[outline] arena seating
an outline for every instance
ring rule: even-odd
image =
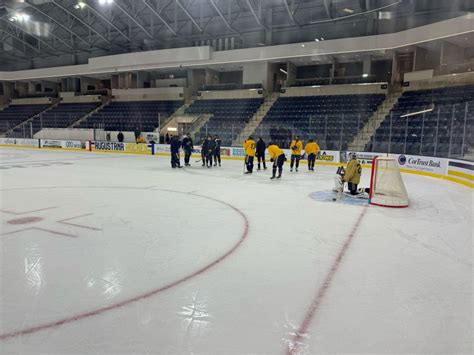
[[[347,149],[348,144],[373,114],[384,100],[385,94],[368,94],[366,95],[343,95],[319,96],[279,97],[255,132],[257,136],[262,136],[266,141],[271,140],[277,143],[287,149],[293,136],[297,135],[305,142],[311,138],[316,139],[322,149]]]
[[[469,145],[474,144],[474,86],[461,86],[430,90],[409,91],[404,93],[395,106],[376,131],[372,144],[366,145],[366,150],[397,153],[438,156],[442,157],[451,156],[463,156]],[[399,117],[405,114],[425,110],[434,104],[433,111],[423,114],[406,117]],[[466,129],[464,137],[464,150],[463,147],[463,137],[464,129]]]
[[[16,126],[22,122],[47,109],[50,106],[42,104],[43,105],[12,105],[6,108],[0,112],[0,132],[4,132]]]
[[[128,101],[112,102],[83,121],[78,127],[83,128],[92,128],[100,126],[109,131],[133,131],[137,128],[143,132],[152,132],[158,125],[158,113],[162,119],[168,117],[183,105],[183,101],[174,100],[172,101]]]
[[[208,134],[217,135],[221,137],[223,145],[231,145],[233,139],[235,139],[258,109],[263,104],[263,98],[253,98],[249,99],[223,99],[197,100],[185,111],[190,114],[210,114],[214,115],[209,120],[200,130],[196,137],[203,138],[206,134],[206,128]]]
[[[43,128],[64,128],[69,126],[97,107],[100,103],[62,103],[33,119],[33,132],[35,133],[39,131]]]

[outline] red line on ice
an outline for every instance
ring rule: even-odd
[[[169,284],[132,298],[104,307],[58,320],[33,327],[15,331],[8,333],[0,334],[0,340],[3,340],[33,333],[67,324],[104,313],[108,311],[120,308],[143,299],[149,298],[161,292],[165,291],[189,280],[209,270],[228,257],[236,251],[247,237],[249,229],[249,224],[247,216],[238,208],[226,202],[210,197],[197,194],[162,189],[161,191],[166,191],[192,195],[214,201],[224,205],[237,212],[244,219],[244,229],[237,243],[229,250],[219,257],[200,269],[189,275],[175,281]]]
[[[304,335],[305,335],[310,324],[315,317],[320,306],[327,292],[330,287],[334,277],[354,237],[367,210],[366,206],[359,216],[350,233],[346,239],[323,282],[322,286],[319,289],[312,302],[306,311],[304,319],[300,325],[288,347],[287,354],[290,355],[298,354],[303,341]]]

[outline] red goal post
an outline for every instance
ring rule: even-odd
[[[407,207],[409,203],[408,195],[396,160],[394,158],[386,157],[375,157],[372,162],[372,167],[370,183],[370,190],[369,203],[375,205],[386,207],[399,208]]]

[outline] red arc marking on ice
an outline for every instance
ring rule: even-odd
[[[37,326],[15,331],[8,333],[0,334],[0,340],[4,340],[34,333],[44,330],[49,329],[98,315],[112,310],[117,309],[138,301],[149,298],[159,293],[167,290],[183,283],[211,269],[231,255],[238,249],[247,237],[249,230],[249,222],[247,216],[238,208],[226,202],[210,197],[197,194],[170,190],[152,189],[155,191],[164,191],[190,195],[210,200],[221,204],[228,207],[238,213],[244,221],[244,229],[237,243],[229,250],[208,264],[193,273],[183,277],[171,283],[143,294],[137,296],[111,305],[68,317],[55,321]],[[86,185],[82,188],[88,188]]]

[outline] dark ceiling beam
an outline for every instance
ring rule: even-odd
[[[14,22],[8,21],[3,18],[1,18],[0,21],[2,21],[16,28],[26,34],[34,38],[41,44],[46,47],[50,49],[55,53],[59,50],[50,45],[39,37],[35,35],[30,33],[25,29]]]
[[[1,28],[0,27],[0,32],[2,32],[14,39],[18,40],[19,41],[24,45],[39,54],[41,53],[41,51],[40,49],[33,46],[27,42],[22,38],[11,33]]]
[[[84,43],[89,47],[92,45],[81,36],[77,34],[66,26],[60,21],[52,17],[52,16],[38,8],[37,6],[31,3],[31,0],[27,0],[26,2],[30,5],[31,8],[45,17],[49,19],[53,22],[55,23],[64,30],[69,33],[74,37],[78,39]]]
[[[333,18],[332,13],[332,0],[323,0],[324,7],[328,18],[332,19]]]
[[[288,4],[287,0],[282,0],[284,4],[291,22],[293,22],[296,26],[301,27],[301,24],[298,23],[294,17],[293,11],[290,8]],[[325,1],[327,0],[323,0]]]
[[[106,38],[99,32],[93,27],[87,23],[71,11],[62,5],[53,0],[52,3],[61,9],[68,14],[73,18],[84,26],[89,30],[94,33],[103,40],[108,43],[112,45],[112,42],[110,41]]]
[[[254,17],[256,21],[259,26],[266,30],[268,30],[264,24],[261,21],[254,9],[250,1],[251,0],[246,0],[247,5]]]
[[[178,36],[177,32],[172,28],[170,24],[166,21],[160,13],[160,12],[155,9],[147,0],[143,0],[143,2],[152,12],[168,29],[173,35]]]
[[[97,10],[89,4],[86,4],[87,8],[91,10],[95,15],[96,16],[107,24],[114,29],[123,37],[129,42],[131,42],[131,39],[120,29],[106,17],[99,11]]]
[[[203,33],[203,29],[201,27],[192,16],[189,12],[184,5],[181,4],[179,0],[175,0],[177,4],[185,14],[191,21],[196,27],[199,31],[201,33]]]
[[[240,33],[232,27],[223,14],[214,2],[214,0],[207,0],[218,14],[228,29],[232,31],[232,32],[236,34],[240,37],[242,37]]]
[[[153,35],[147,30],[144,27],[140,22],[136,20],[136,18],[132,16],[129,12],[115,1],[115,2],[112,3],[118,8],[133,22],[145,33],[148,37],[153,38]]]

